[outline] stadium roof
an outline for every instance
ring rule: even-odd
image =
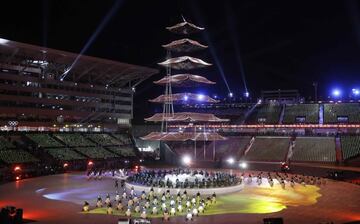
[[[82,82],[108,85],[114,87],[121,87],[125,85],[130,81],[134,83],[140,82],[159,72],[157,71],[159,70],[150,68],[106,59],[83,55],[73,53],[34,45],[22,43],[0,38],[0,56],[2,57],[2,61],[8,62],[6,63],[27,66],[35,66],[30,61],[45,62],[46,64],[46,69],[55,74],[56,77],[60,79],[61,75],[70,68],[71,68],[65,79],[77,82]]]

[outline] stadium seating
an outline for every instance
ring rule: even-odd
[[[360,136],[341,136],[341,144],[343,155],[343,159],[347,159],[351,158],[360,154]]]
[[[359,123],[360,121],[360,104],[358,103],[343,103],[341,104],[324,104],[324,122],[327,123],[346,123],[343,121],[338,121],[339,116],[340,117],[347,117],[348,119],[347,123]]]
[[[53,135],[62,141],[69,146],[95,146],[96,144],[88,140],[78,133],[62,133]]]
[[[37,159],[29,153],[25,151],[17,149],[13,149],[11,150],[0,150],[0,160],[8,164],[19,163],[23,163],[36,162],[39,160]]]
[[[2,136],[0,136],[0,150],[8,149],[11,148],[15,148],[15,147],[11,142],[6,139],[6,137]]]
[[[38,146],[45,147],[63,147],[63,145],[59,142],[57,141],[47,134],[43,133],[35,133],[37,134],[31,133],[33,134],[26,134],[27,137],[38,144]]]
[[[107,134],[85,134],[84,136],[99,144],[103,146],[112,145],[122,145],[123,143]]]
[[[114,134],[112,135],[123,143],[123,145],[130,144],[132,143],[131,140],[127,134]]]
[[[85,159],[85,157],[76,152],[71,149],[65,148],[52,148],[50,149],[45,149],[45,151],[51,155],[53,157],[58,160],[65,161],[76,160]]]
[[[285,106],[285,110],[283,122],[284,124],[303,123],[318,123],[319,121],[319,104],[289,104]],[[305,117],[305,122],[301,122],[297,121],[298,116],[299,117]]]
[[[293,154],[291,158],[292,161],[305,161],[332,162],[336,160],[335,149],[335,139],[328,137],[298,137],[295,142],[295,146]]]
[[[104,149],[105,148],[97,147],[86,147],[88,148],[81,147],[77,147],[79,148],[75,148],[75,150],[85,155],[90,158],[95,159],[101,159],[112,158],[117,157],[117,155]]]
[[[246,121],[247,124],[256,124],[260,123],[271,124],[278,124],[279,122],[281,111],[281,106],[277,104],[271,103],[269,104],[261,104],[254,108],[254,110]]]
[[[124,157],[132,157],[136,155],[133,148],[130,146],[110,146],[112,147],[107,147],[107,149],[109,149],[111,151]]]
[[[216,153],[217,157],[233,156],[236,157],[241,156],[246,146],[250,141],[250,137],[228,137],[228,140],[224,141],[219,141],[215,142]],[[213,143],[209,146],[210,150],[213,146]]]
[[[245,156],[245,160],[270,161],[283,161],[286,155],[289,145],[289,138],[273,137],[256,137],[255,141],[251,147],[249,151]]]

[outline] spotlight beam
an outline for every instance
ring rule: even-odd
[[[235,27],[233,15],[233,12],[230,6],[227,3],[226,8],[227,22],[228,28],[230,32],[230,36],[234,47],[237,63],[238,61],[241,76],[243,83],[245,91],[245,92],[249,92],[248,91],[246,80],[246,76],[243,61],[240,53],[241,51],[239,43],[239,39],[237,33],[237,32],[234,27]]]
[[[228,83],[223,69],[219,58],[218,58],[215,47],[214,46],[212,43],[210,36],[206,30],[202,33],[202,34],[209,49],[212,57],[213,57],[216,67],[218,70],[228,90],[228,92],[232,92]],[[205,24],[203,20],[202,19],[202,15],[199,9],[198,8],[197,4],[195,1],[191,1],[192,5],[191,9],[193,10],[193,14],[200,23],[204,25]]]
[[[101,22],[93,33],[90,37],[89,39],[78,55],[68,69],[64,72],[60,78],[61,80],[65,79],[67,75],[75,65],[83,54],[86,52],[91,45],[96,39],[103,29],[107,24],[112,17],[116,12],[120,6],[123,2],[122,0],[117,0],[113,5]]]

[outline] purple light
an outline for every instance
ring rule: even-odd
[[[186,94],[184,97],[184,101],[187,101],[188,100],[188,96]]]

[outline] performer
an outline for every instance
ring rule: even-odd
[[[123,211],[123,207],[124,207],[121,200],[119,200],[117,204],[117,205],[116,209],[119,210]]]
[[[216,196],[215,191],[212,196],[212,203],[215,204],[216,204]]]
[[[170,217],[168,210],[167,211],[166,207],[163,213],[163,219],[164,221],[168,221]]]
[[[84,212],[88,212],[89,210],[89,203],[86,201],[85,200],[82,211]]]
[[[113,214],[112,204],[110,203],[108,204],[107,205],[107,214]]]
[[[118,192],[119,191],[116,191],[115,200],[116,202],[120,201],[120,196]]]
[[[144,209],[141,214],[140,217],[143,219],[147,219],[146,209]]]
[[[128,217],[131,217],[131,211],[129,207],[126,212],[125,211],[125,215]]]
[[[110,201],[110,196],[108,193],[105,200],[105,204],[107,205],[110,204],[111,200]]]
[[[188,211],[188,212],[186,216],[186,221],[191,221],[192,220],[192,216],[193,216],[191,211],[190,210],[189,208]]]
[[[97,202],[96,207],[101,208],[103,204],[102,201],[100,194],[97,199]]]
[[[198,211],[196,207],[194,207],[192,212],[193,214],[193,216],[198,216]]]

